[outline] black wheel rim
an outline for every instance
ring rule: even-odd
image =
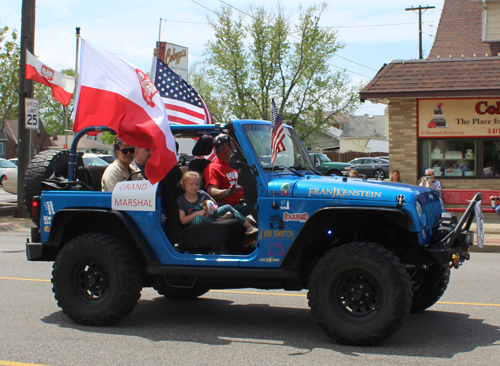
[[[89,260],[81,263],[75,268],[73,279],[73,287],[82,300],[91,301],[101,300],[105,297],[109,286],[109,281],[108,274],[104,266],[98,262],[93,260]]]
[[[379,282],[369,273],[362,270],[351,270],[342,272],[332,283],[330,293],[330,299],[332,307],[336,313],[344,319],[352,323],[363,323],[370,320],[377,315],[382,299],[382,294]]]

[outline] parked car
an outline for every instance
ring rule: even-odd
[[[98,154],[100,155],[96,155],[103,160],[104,160],[110,164],[115,160],[116,160],[116,157],[114,155],[106,154]]]
[[[10,161],[6,159],[0,158],[0,183],[2,186],[5,178],[5,174],[9,173],[10,175],[14,174],[17,175],[17,165]]]
[[[98,155],[89,153],[85,153],[83,156],[84,165],[87,166],[106,166],[110,164],[108,161],[102,159],[102,157]]]
[[[16,194],[17,196],[17,166],[12,163],[11,164],[16,168],[9,170],[8,174],[2,174],[2,185],[4,190],[9,193]],[[105,166],[109,165],[109,163],[96,155],[91,153],[87,153],[83,155],[83,159],[85,166]]]
[[[17,175],[17,170],[14,172],[10,172],[4,175],[2,182],[2,186],[4,190],[5,191],[12,194],[16,194],[17,196],[17,180],[18,182]]]
[[[327,176],[336,175],[340,176],[343,175],[348,175],[350,171],[350,164],[341,162],[332,162],[328,157],[321,153],[309,153],[309,157],[310,156],[317,170],[322,174]]]
[[[382,180],[389,177],[389,160],[368,157],[366,158],[357,158],[350,161],[351,169],[355,169],[359,174],[364,175],[369,178],[374,178],[378,180]]]

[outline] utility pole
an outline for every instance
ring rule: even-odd
[[[422,10],[434,9],[436,7],[432,6],[430,6],[422,7],[420,4],[418,8],[414,8],[413,5],[411,8],[407,8],[404,10],[409,11],[414,11],[418,10],[419,14],[419,59],[423,59],[422,40]]]
[[[18,177],[17,190],[18,194],[17,211],[17,217],[28,217],[24,203],[24,174],[27,169],[28,163],[31,157],[30,153],[30,138],[31,130],[26,129],[25,98],[33,98],[34,94],[34,82],[25,78],[26,60],[26,49],[34,54],[35,9],[35,0],[23,0],[22,7],[21,44],[19,90],[19,97],[18,136]]]

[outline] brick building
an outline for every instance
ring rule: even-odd
[[[388,105],[390,168],[400,170],[404,183],[417,184],[426,168],[432,167],[445,189],[473,189],[480,186],[484,189],[498,189],[500,171],[500,1],[486,0],[445,0],[434,44],[427,60],[394,61],[384,66],[375,77],[360,93],[361,101],[368,100]]]

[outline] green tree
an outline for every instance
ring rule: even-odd
[[[215,40],[208,42],[205,53],[206,58],[203,64],[198,65],[191,78],[192,84],[204,98],[211,111],[215,111],[214,117],[223,122],[234,118],[256,118],[269,120],[271,99],[275,99],[282,120],[296,129],[301,137],[306,141],[314,133],[328,128],[335,117],[352,113],[359,105],[358,93],[362,85],[352,85],[345,71],[332,71],[329,62],[344,45],[338,41],[336,31],[319,27],[320,19],[327,7],[325,3],[305,9],[301,7],[299,21],[293,26],[278,3],[277,12],[269,12],[263,7],[250,8],[251,15],[249,24],[245,24],[243,16],[234,17],[231,8],[223,7],[217,18],[209,21],[215,33]]]
[[[9,40],[7,38],[9,27],[6,26],[0,29],[0,129],[4,128],[5,120],[18,119],[19,81],[19,73],[20,45],[18,39],[18,34],[15,29],[11,32],[11,36]]]

